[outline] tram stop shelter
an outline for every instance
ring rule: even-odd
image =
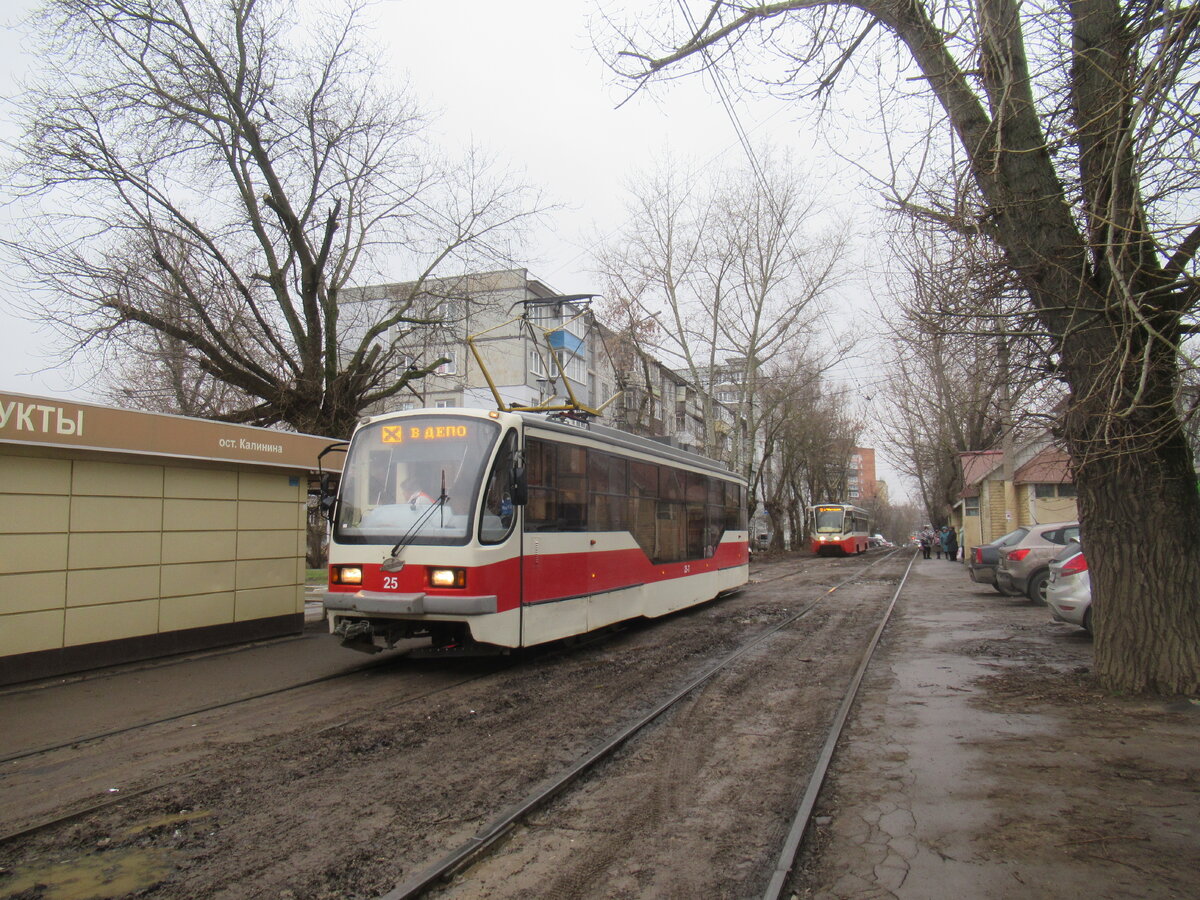
[[[318,460],[335,439],[211,421],[0,392],[0,684],[8,684],[125,662],[298,633],[303,630],[308,508],[311,476],[320,469],[339,471],[343,454],[331,453]]]

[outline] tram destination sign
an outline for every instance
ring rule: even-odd
[[[380,434],[382,443],[399,443],[424,441],[457,440],[466,439],[469,435],[469,426],[465,424],[431,425],[405,424],[382,425]]]

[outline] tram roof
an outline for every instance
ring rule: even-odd
[[[577,438],[586,438],[605,444],[639,452],[718,473],[745,482],[743,478],[718,461],[664,442],[593,422],[577,422],[569,424],[551,419],[542,413],[519,410],[503,414],[519,416],[525,426]],[[468,415],[474,417],[496,417],[498,412],[474,407],[449,407],[433,409],[426,408],[395,413],[384,413],[361,420],[360,424],[390,419],[394,416],[425,415]]]
[[[610,444],[695,466],[739,478],[736,474],[720,463],[709,458],[657,440],[596,423],[568,424],[552,420],[541,414],[521,411],[517,413],[528,426],[577,437],[584,436]]]

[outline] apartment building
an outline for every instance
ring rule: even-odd
[[[427,377],[413,381],[409,393],[388,401],[386,411],[446,407],[495,408],[498,397],[506,406],[554,406],[572,399],[585,407],[602,408],[602,421],[624,430],[665,441],[685,449],[703,452],[705,413],[700,391],[629,338],[597,322],[588,295],[563,295],[521,268],[451,277],[365,286],[344,292],[344,320],[362,329],[403,307],[406,320],[378,339],[405,354],[413,368],[425,368],[440,359],[446,360]],[[732,430],[733,411],[717,404],[714,411],[722,436]],[[480,359],[468,349],[469,336]]]

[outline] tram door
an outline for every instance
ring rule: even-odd
[[[587,530],[587,450],[579,445],[529,438],[526,443],[526,473],[529,487],[523,539],[522,582],[522,620],[523,642],[529,644],[581,633],[587,630],[587,595],[590,591],[589,540]]]

